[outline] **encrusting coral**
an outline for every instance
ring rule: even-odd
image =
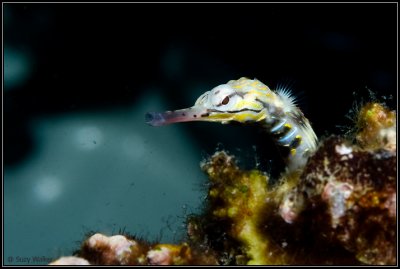
[[[265,211],[266,203],[270,196],[268,190],[268,176],[258,170],[246,171],[241,171],[236,164],[234,158],[223,151],[218,151],[207,162],[202,163],[202,168],[209,176],[211,185],[209,191],[210,215],[207,221],[214,224],[216,226],[225,222],[226,232],[232,240],[236,240],[240,246],[240,251],[236,251],[235,261],[246,260],[246,264],[270,264],[283,263],[285,259],[283,253],[275,254],[279,251],[268,238],[268,236],[260,231],[259,227],[264,218],[263,212]]]
[[[340,245],[353,254],[358,261],[368,264],[396,264],[396,186],[397,182],[396,147],[396,113],[387,109],[384,105],[377,103],[368,103],[360,109],[356,122],[357,132],[355,136],[357,143],[354,145],[342,138],[332,136],[321,143],[319,148],[309,161],[302,174],[297,185],[290,191],[286,193],[280,207],[280,213],[287,222],[294,222],[296,218],[300,219],[296,226],[303,222],[316,227],[316,236]]]
[[[201,264],[218,265],[217,261],[213,252],[202,249],[191,247],[185,243],[179,245],[169,244],[151,244],[143,240],[139,240],[127,235],[120,235],[108,236],[98,233],[91,236],[82,243],[81,249],[76,252],[76,256],[68,257],[61,257],[49,265],[76,265],[80,264],[85,265],[93,264],[110,265],[174,265],[197,264]]]
[[[396,151],[396,112],[390,110],[382,104],[374,102],[365,104],[360,110],[356,122],[357,133],[356,138],[359,145],[365,149],[371,150],[384,149],[390,151]]]
[[[188,265],[207,264],[211,265],[238,264],[312,264],[333,265],[338,264],[357,265],[364,264],[377,265],[396,264],[396,218],[397,214],[396,201],[397,168],[396,157],[396,112],[388,109],[380,103],[368,103],[360,109],[356,122],[355,144],[343,137],[333,136],[323,139],[314,155],[310,157],[302,173],[284,173],[276,185],[269,184],[269,176],[258,170],[243,171],[237,165],[234,157],[223,151],[218,151],[200,166],[210,178],[208,196],[204,212],[200,215],[189,216],[187,220],[187,241],[178,245],[166,244],[153,244],[127,236],[119,235],[109,237],[99,234],[95,234],[85,240],[75,257],[63,257],[51,264],[72,264],[77,263],[135,265]]]
[[[362,150],[356,146],[347,144],[345,140],[337,137],[332,137],[325,140],[316,153],[309,161],[296,187],[287,193],[281,205],[281,212],[290,212],[290,222],[295,226],[307,225],[315,227],[315,233],[314,237],[341,245],[347,250],[354,254],[358,261],[368,264],[395,264],[396,258],[396,155],[391,152],[383,150],[372,152]],[[286,220],[286,214],[281,215]]]

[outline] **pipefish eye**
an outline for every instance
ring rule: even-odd
[[[221,103],[223,105],[224,105],[228,104],[230,99],[229,96],[226,96]]]

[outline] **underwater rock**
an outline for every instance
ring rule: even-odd
[[[51,263],[51,265],[74,265],[78,263],[96,265],[195,265],[199,264],[216,265],[217,261],[213,254],[209,251],[203,251],[203,249],[192,247],[185,243],[179,245],[167,244],[151,244],[143,240],[135,240],[127,236],[121,235],[108,236],[98,233],[91,236],[83,242],[81,249],[77,251],[76,255],[80,257],[63,257]]]
[[[201,164],[201,168],[209,176],[207,200],[202,214],[187,216],[187,241],[178,245],[153,243],[134,239],[129,236],[118,235],[109,237],[100,234],[96,234],[88,238],[76,254],[81,260],[76,257],[62,258],[53,263],[72,264],[85,261],[91,264],[118,265],[242,265],[247,264],[270,265],[341,265],[379,265],[396,264],[397,175],[396,148],[396,113],[377,103],[369,103],[360,110],[356,121],[357,133],[350,139],[334,136],[329,137],[321,141],[318,148],[308,161],[303,171],[283,173],[277,184],[273,185],[269,183],[269,177],[260,170],[243,171],[236,163],[235,158],[224,151],[218,151]],[[351,140],[357,141],[354,145]]]
[[[396,185],[397,181],[396,142],[396,113],[377,103],[368,103],[360,109],[356,123],[358,133],[354,134],[357,144],[352,144],[343,138],[333,136],[322,141],[316,153],[311,157],[300,178],[297,186],[285,194],[280,206],[280,214],[285,221],[297,225],[301,223],[321,228],[317,232],[324,238],[340,244],[346,249],[354,254],[359,261],[366,264],[396,264]]]
[[[213,227],[224,227],[220,233],[226,233],[225,238],[229,245],[217,250],[230,254],[232,264],[244,263],[253,264],[396,264],[396,169],[395,112],[389,110],[379,103],[369,103],[359,111],[356,139],[359,144],[355,145],[343,138],[333,136],[321,142],[315,154],[311,157],[302,173],[284,173],[277,186],[268,186],[268,177],[260,171],[243,171],[237,167],[233,157],[224,152],[217,152],[206,162],[202,163],[202,169],[207,173],[210,180],[209,199],[209,215],[202,222],[197,220],[188,223],[197,228],[197,233],[192,232],[194,238],[201,238],[201,232],[208,235],[208,242],[213,246],[213,239],[218,238],[215,234],[210,235]]]
[[[105,235],[97,233],[88,238],[83,244],[79,254],[88,260],[92,264],[118,265],[139,264],[143,264],[146,259],[146,253],[149,248],[147,245],[135,240],[129,239],[122,235],[116,235],[109,237]]]
[[[286,212],[291,212],[289,220],[284,214],[282,216],[287,222],[291,222],[295,219],[300,219],[299,222],[318,222],[321,228],[318,232],[319,236],[338,242],[348,250],[354,253],[359,261],[368,264],[395,264],[396,258],[396,153],[386,150],[366,151],[357,147],[338,137],[330,137],[324,141],[315,154],[309,161],[297,185],[286,197],[291,202],[283,201],[281,207]]]
[[[210,182],[207,208],[203,216],[189,218],[188,225],[189,238],[197,244],[206,244],[217,253],[219,264],[242,265],[278,265],[301,264],[359,264],[352,255],[339,246],[330,244],[330,242],[320,240],[318,234],[314,233],[311,226],[307,227],[304,222],[292,225],[285,222],[279,214],[279,207],[283,197],[295,187],[299,180],[299,174],[285,174],[285,179],[275,186],[269,186],[268,182],[269,178],[265,173],[257,170],[245,171],[240,169],[236,164],[234,157],[223,151],[218,151],[202,164],[202,169],[208,174]]]

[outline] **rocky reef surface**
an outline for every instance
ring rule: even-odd
[[[355,119],[354,133],[345,137],[332,136],[321,139],[318,149],[310,159],[301,173],[283,173],[278,183],[272,185],[267,174],[258,170],[243,171],[236,163],[235,157],[224,151],[218,151],[200,165],[209,178],[207,202],[202,214],[188,216],[186,221],[187,237],[179,244],[168,244],[152,243],[127,235],[108,236],[96,233],[88,236],[74,256],[61,258],[51,263],[55,265],[65,264],[140,265],[238,265],[248,264],[269,265],[309,265],[313,264],[328,265],[391,265],[397,263],[396,249],[397,207],[396,112],[390,110],[380,103],[372,102],[362,106]]]

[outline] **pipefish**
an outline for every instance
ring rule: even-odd
[[[243,77],[237,80],[232,80],[225,84],[220,85],[204,93],[200,96],[192,107],[178,110],[162,112],[163,113],[155,112],[146,113],[145,119],[148,124],[154,126],[161,126],[169,124],[181,122],[198,121],[219,122],[225,124],[234,121],[242,123],[257,122],[267,130],[267,132],[273,136],[275,142],[281,147],[287,148],[289,152],[286,159],[287,169],[289,172],[302,169],[305,165],[309,157],[316,149],[318,139],[308,120],[296,105],[295,99],[288,89],[281,89],[273,91],[267,86],[258,80]]]

